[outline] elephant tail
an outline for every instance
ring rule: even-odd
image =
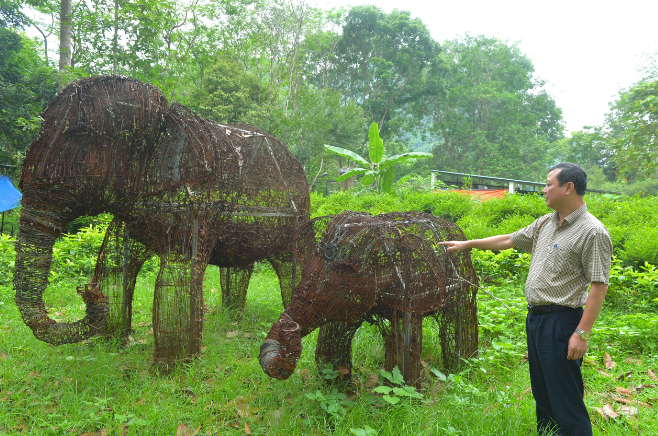
[[[263,371],[269,376],[281,380],[287,380],[294,371],[296,367],[302,351],[301,340],[301,330],[299,325],[295,322],[284,312],[279,319],[273,326],[260,349],[259,360]]]

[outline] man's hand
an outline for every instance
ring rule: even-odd
[[[442,245],[446,245],[447,247],[447,251],[452,252],[457,252],[465,249],[468,248],[468,242],[470,241],[446,241],[444,242],[440,242],[437,244]]]
[[[588,342],[584,340],[575,332],[574,332],[571,337],[568,344],[568,349],[567,360],[576,360],[584,357],[587,351],[588,347]]]

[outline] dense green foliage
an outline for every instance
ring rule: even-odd
[[[414,150],[434,153],[434,159],[401,167],[398,178],[430,167],[530,179],[550,165],[548,150],[562,135],[561,112],[535,75],[530,59],[513,44],[484,36],[466,37],[443,43],[433,40],[425,23],[404,10],[387,13],[375,6],[360,6],[345,10],[321,10],[298,0],[207,0],[183,2],[145,0],[73,1],[71,68],[61,73],[69,79],[99,74],[125,74],[158,86],[167,98],[178,101],[219,122],[238,122],[255,124],[283,140],[301,161],[311,182],[325,170],[331,180],[346,163],[338,156],[327,157],[322,146],[328,143],[363,155],[367,145],[365,132],[368,125],[376,121],[395,155]],[[56,47],[47,47],[48,35],[58,32],[58,2],[18,2],[13,12],[30,11],[24,22],[38,30],[44,39],[38,44],[33,42],[32,52],[52,56]],[[43,100],[31,98],[32,104],[43,110]],[[33,121],[18,113],[9,120],[15,123],[18,117]],[[14,102],[26,102],[19,94]]]
[[[433,69],[427,77],[428,85],[433,91],[428,99],[416,104],[427,105],[427,112],[432,121],[429,131],[434,136],[436,160],[433,169],[533,180],[547,168],[549,156],[547,152],[562,136],[561,111],[543,88],[543,84],[533,77],[534,68],[529,58],[521,52],[516,45],[509,45],[493,38],[465,36],[465,38],[444,43],[440,58],[445,69]]]
[[[37,53],[38,46],[15,29],[0,27],[0,164],[13,166],[17,169],[11,171],[12,175],[18,175],[18,166],[21,162],[23,153],[38,131],[40,124],[39,114],[54,95],[57,89],[55,73],[45,65],[43,61]]]
[[[502,198],[481,202],[463,194],[445,191],[436,193],[432,192],[417,192],[403,189],[398,191],[400,196],[388,196],[380,197],[368,192],[345,191],[326,197],[320,194],[312,193],[312,216],[332,215],[344,210],[366,211],[375,214],[387,212],[413,210],[427,212],[450,220],[460,225],[468,238],[481,238],[503,233],[511,233],[529,224],[539,217],[551,211],[541,196],[525,195],[508,195]],[[658,197],[618,197],[607,195],[587,195],[586,200],[589,211],[602,221],[610,231],[615,255],[627,265],[643,265],[647,262],[658,266],[658,201]]]

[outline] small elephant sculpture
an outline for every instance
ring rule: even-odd
[[[385,343],[385,368],[390,371],[398,365],[407,383],[416,384],[420,377],[420,359],[422,348],[422,322],[424,317],[433,316],[438,322],[444,366],[452,370],[459,364],[460,358],[476,355],[478,346],[477,308],[476,303],[477,277],[468,252],[450,253],[436,243],[450,239],[465,240],[464,234],[458,226],[430,214],[414,212],[384,214],[376,216],[347,210],[330,221],[328,217],[316,219],[299,227],[296,256],[303,267],[301,283],[295,289],[292,301],[272,327],[260,349],[259,361],[265,373],[277,379],[287,379],[294,371],[301,353],[301,338],[322,325],[315,354],[319,366],[328,363],[346,368],[351,373],[351,342],[359,326],[365,321],[376,322],[380,327]],[[322,237],[316,244],[315,234]]]
[[[289,242],[299,224],[308,220],[310,204],[308,184],[302,166],[284,145],[267,133],[253,126],[220,124],[201,118],[180,104],[170,105],[156,87],[126,77],[100,76],[74,82],[58,93],[42,115],[42,128],[26,153],[20,183],[23,194],[14,278],[15,300],[23,319],[38,339],[57,345],[76,342],[114,328],[131,329],[132,299],[137,274],[146,259],[154,254],[160,257],[160,268],[155,287],[153,318],[156,361],[165,362],[190,359],[200,351],[203,309],[202,281],[207,264],[220,266],[225,303],[239,292],[237,305],[244,304],[244,294],[254,262],[268,259],[279,275],[284,301],[289,301],[296,274]],[[86,317],[73,323],[58,323],[49,318],[42,296],[47,286],[54,244],[67,224],[79,216],[111,212],[116,220],[109,226],[91,283],[78,289],[86,305]]]

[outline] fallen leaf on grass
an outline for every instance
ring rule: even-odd
[[[236,337],[242,333],[243,332],[237,331],[231,331],[226,334],[226,338],[229,339],[235,338]]]
[[[337,366],[337,369],[339,372],[340,379],[344,379],[342,378],[350,373],[350,371],[348,368],[340,366]]]
[[[630,378],[630,377],[634,371],[632,370],[621,374],[614,379],[618,380],[622,380],[626,378]]]
[[[609,354],[610,353],[605,352],[604,358],[604,362],[606,369],[611,369],[615,367],[616,366],[616,362],[614,362]]]
[[[186,426],[185,424],[181,423],[180,422],[177,428],[176,436],[195,436],[199,433],[200,427],[193,431]]]
[[[227,407],[233,407],[240,418],[248,418],[252,417],[252,413],[257,413],[259,409],[252,408],[249,403],[256,397],[254,395],[249,399],[241,395],[240,395],[227,403]]]
[[[629,406],[624,405],[626,406],[621,406],[618,411],[619,414],[622,414],[630,417],[638,414],[638,410],[637,407]]]
[[[603,409],[599,407],[594,407],[593,410],[597,412],[605,421],[607,421],[609,420],[609,416],[608,418],[603,411]]]
[[[2,353],[0,353],[0,361],[3,361],[7,359],[8,358],[8,354],[4,352]]]
[[[625,388],[620,387],[616,387],[615,389],[618,394],[625,396],[631,396],[632,394],[630,390]]]
[[[245,428],[245,434],[249,435],[253,434],[252,433],[246,421],[244,426]]]
[[[652,370],[648,369],[647,371],[649,376],[651,380],[658,380],[658,378],[654,373]]]
[[[642,363],[643,362],[639,359],[640,358],[636,359],[632,357],[627,357],[629,358],[625,359],[625,362],[630,364],[641,365]]]
[[[649,398],[645,400],[648,401],[646,402],[652,404],[658,402],[658,398]]]
[[[601,369],[597,369],[597,372],[607,377],[609,377],[613,378],[614,376]]]
[[[623,397],[613,396],[613,399],[618,402],[623,404],[630,405],[635,405],[647,407],[651,407],[649,404],[635,400],[628,399]]]
[[[618,417],[618,415],[615,411],[613,406],[610,404],[605,404],[602,409],[604,414],[608,416],[609,418],[613,418],[614,419]]]

